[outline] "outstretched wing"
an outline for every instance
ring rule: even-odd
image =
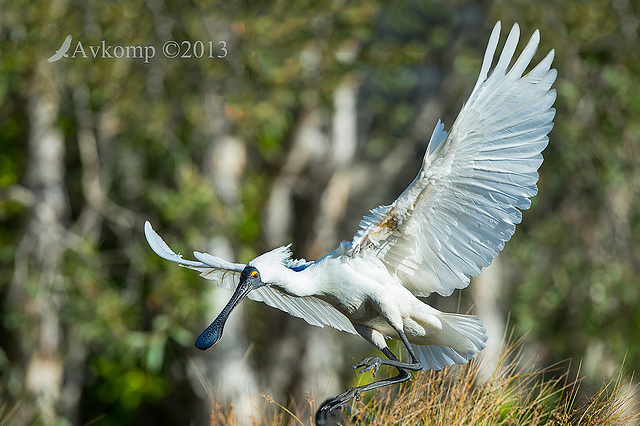
[[[518,43],[519,29],[517,23],[513,26],[495,68],[488,76],[498,42],[501,27],[499,21],[492,31],[477,83],[447,136],[440,121],[436,126],[417,177],[392,205],[378,207],[363,219],[352,243],[352,255],[375,255],[403,280],[405,286],[419,296],[435,292],[448,297],[454,289],[467,287],[471,276],[476,276],[494,259],[514,233],[516,224],[521,221],[521,211],[530,208],[530,200],[537,192],[538,169],[543,161],[541,153],[548,143],[548,134],[553,126],[555,90],[551,88],[557,73],[551,66],[554,54],[553,50],[527,74],[523,75],[536,51],[540,33],[536,30],[518,59],[508,68]]]
[[[253,300],[263,302],[272,307],[277,308],[292,315],[303,319],[310,324],[322,327],[328,325],[339,330],[356,334],[354,327],[347,318],[328,303],[315,297],[308,297],[298,298],[290,296],[273,287],[264,286],[250,292],[247,297]],[[199,271],[203,277],[216,281],[219,286],[231,290],[235,289],[245,265],[243,264],[233,263],[207,253],[194,252],[194,256],[198,261],[187,260],[180,255],[175,253],[153,229],[151,225],[147,220],[144,228],[147,241],[154,252],[163,259],[178,263],[182,266]],[[292,269],[303,269],[313,263],[300,260],[283,259],[288,267]],[[285,253],[284,257],[290,257],[289,247],[278,249]]]
[[[316,297],[311,296],[301,297],[294,297],[280,291],[273,287],[264,286],[251,291],[247,297],[253,300],[263,302],[268,305],[279,309],[293,316],[301,318],[311,325],[322,327],[328,325],[335,329],[355,334],[357,333],[351,322],[341,313],[330,304]]]

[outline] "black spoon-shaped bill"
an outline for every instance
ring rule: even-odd
[[[233,295],[225,307],[212,323],[200,334],[195,343],[196,347],[201,350],[205,350],[216,344],[221,339],[225,323],[231,312],[249,292],[255,288],[245,277],[242,277]]]

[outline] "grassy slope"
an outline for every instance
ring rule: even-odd
[[[580,389],[580,381],[570,379],[568,363],[545,368],[537,368],[531,363],[525,363],[516,343],[503,350],[498,361],[498,367],[492,372],[480,372],[480,363],[474,362],[464,366],[454,366],[439,372],[432,371],[415,374],[413,379],[402,385],[366,394],[361,402],[354,402],[351,419],[344,413],[337,413],[335,420],[343,424],[386,425],[440,425],[444,426],[469,425],[638,425],[640,411],[635,401],[637,390],[628,385],[633,382],[619,377],[603,385],[594,395],[585,396]],[[308,397],[305,403],[290,412],[269,397],[265,397],[264,404],[276,407],[276,411],[265,406],[265,417],[256,420],[255,424],[281,425],[312,424],[312,413],[320,402]],[[214,405],[211,415],[211,425],[234,425],[232,407],[223,407]]]

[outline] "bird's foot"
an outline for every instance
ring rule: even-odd
[[[343,411],[348,416],[350,416],[351,408],[347,402],[348,401],[354,398],[358,401],[360,401],[360,396],[363,390],[357,387],[347,389],[347,390],[334,398],[329,399],[322,403],[316,414],[316,425],[323,426],[333,424],[340,424],[334,421],[331,420],[338,415],[338,411]]]
[[[338,415],[346,413],[348,416],[351,408],[346,402],[339,400],[338,397],[329,399],[324,402],[317,411],[315,421],[317,426],[341,425]]]
[[[371,356],[361,361],[353,366],[353,369],[357,369],[362,367],[366,367],[359,371],[363,373],[367,371],[373,370],[373,376],[375,377],[379,370],[380,366],[387,365],[387,360],[381,358],[376,356]]]

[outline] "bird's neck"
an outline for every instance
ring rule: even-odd
[[[285,267],[283,267],[270,281],[270,285],[294,297],[303,297],[316,295],[318,291],[317,287],[312,277],[312,273],[309,268],[299,271],[295,271]]]

